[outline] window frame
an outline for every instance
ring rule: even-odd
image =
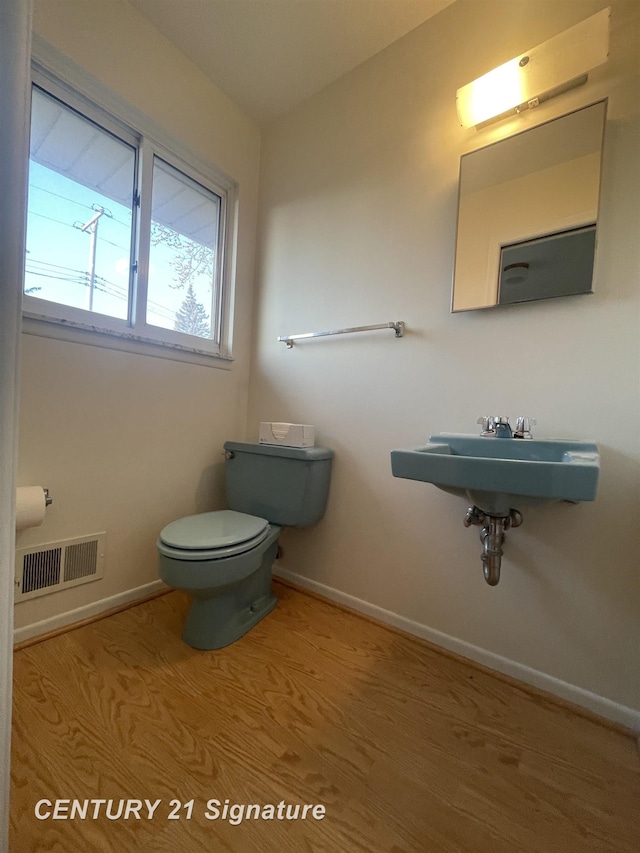
[[[32,65],[32,84],[134,149],[135,161],[134,195],[130,259],[128,320],[123,320],[96,312],[52,302],[33,295],[23,294],[24,330],[29,333],[171,358],[225,366],[231,361],[231,310],[233,302],[238,184],[218,169],[200,158],[133,107],[109,91],[98,81],[80,72],[78,67],[63,69],[64,63],[58,57],[49,55],[47,65],[34,58]],[[220,199],[219,221],[211,306],[212,340],[146,323],[149,262],[153,165],[157,158]]]
[[[215,265],[212,284],[212,300],[210,308],[210,315],[212,327],[212,339],[200,338],[177,331],[155,326],[147,323],[146,318],[151,243],[149,239],[144,245],[139,241],[137,268],[138,279],[135,297],[134,317],[139,319],[138,324],[144,334],[153,337],[164,345],[184,345],[186,339],[203,343],[217,348],[222,328],[222,313],[226,251],[226,219],[227,201],[225,192],[206,185],[203,180],[196,177],[194,170],[186,171],[184,164],[180,165],[177,158],[158,144],[152,145],[144,138],[141,145],[142,177],[140,183],[139,228],[150,234],[151,223],[153,182],[152,175],[156,160],[165,163],[188,179],[220,199],[218,223],[218,238],[215,253]]]

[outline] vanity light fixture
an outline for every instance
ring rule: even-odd
[[[487,123],[500,120],[538,106],[545,101],[585,83],[588,78],[588,72],[608,59],[610,6],[549,40],[525,52],[457,90],[457,111],[462,127],[480,127]]]

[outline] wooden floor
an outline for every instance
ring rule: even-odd
[[[602,851],[637,853],[640,848],[640,765],[633,740],[412,640],[291,589],[277,585],[279,604],[274,612],[237,643],[220,652],[198,652],[182,644],[179,634],[188,603],[180,593],[174,593],[16,652],[11,818],[11,853],[67,853],[105,851],[276,853],[381,853],[459,851],[474,853],[575,853]],[[151,820],[92,818],[92,803],[86,820],[37,820],[33,810],[39,799],[94,800],[161,800]],[[233,804],[324,804],[324,820],[249,820],[233,824],[228,819],[206,820],[208,799]],[[190,820],[184,807],[179,820],[168,819],[173,799],[192,803]]]

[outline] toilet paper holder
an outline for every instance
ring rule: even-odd
[[[43,491],[45,496],[45,505],[46,507],[50,506],[53,502],[53,498],[50,496],[49,489],[43,487]]]

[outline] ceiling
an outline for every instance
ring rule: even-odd
[[[130,0],[131,4],[153,24],[238,106],[261,126],[268,124],[451,4],[455,0]]]

